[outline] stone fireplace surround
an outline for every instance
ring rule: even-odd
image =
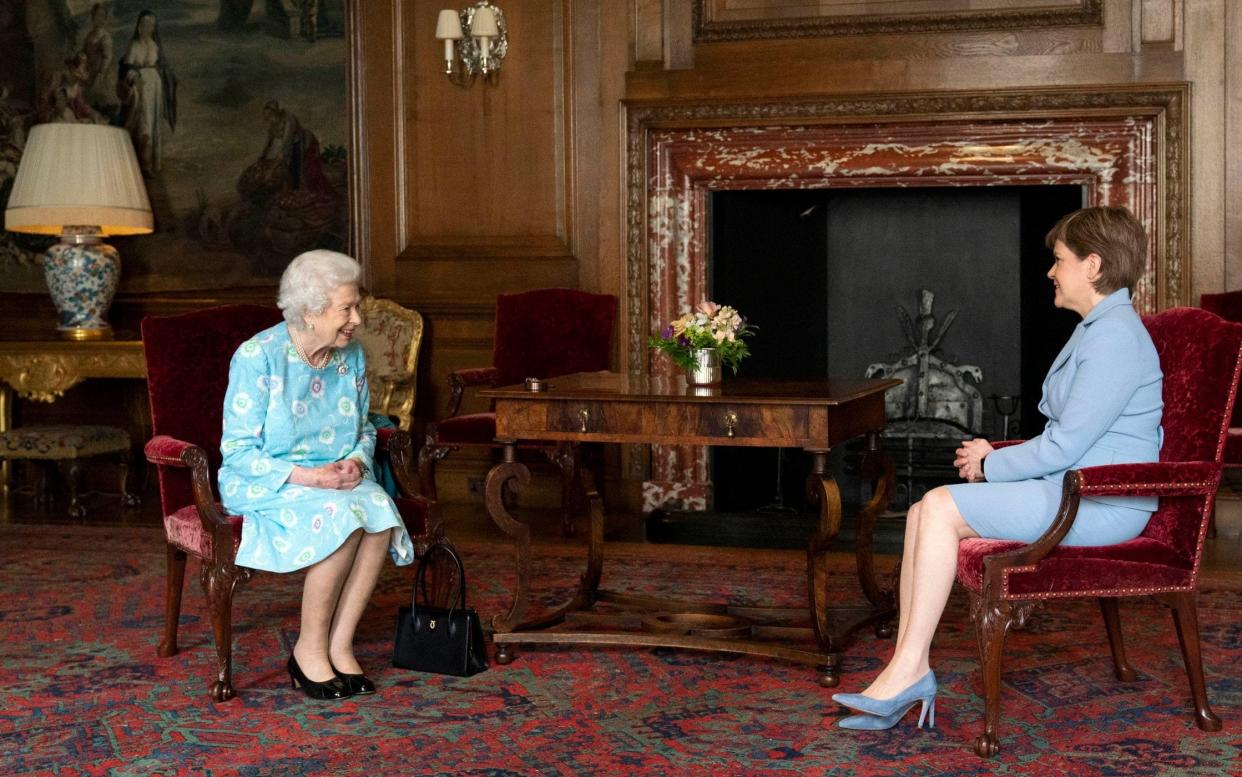
[[[1148,268],[1135,291],[1135,308],[1144,313],[1188,303],[1191,266],[1187,256],[1188,172],[1187,83],[839,97],[777,102],[677,104],[626,103],[628,366],[634,376],[671,368],[647,347],[647,337],[703,299],[707,285],[707,202],[710,191],[728,189],[1029,185],[1068,184],[1084,186],[1089,204],[1127,206],[1147,228],[1150,242]],[[711,491],[707,452],[702,446],[652,446],[649,473],[644,455],[629,456],[629,477],[643,478],[644,508],[707,509]]]

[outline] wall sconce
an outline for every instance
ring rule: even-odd
[[[440,11],[435,36],[444,42],[445,75],[457,86],[468,86],[480,75],[489,83],[495,84],[498,80],[498,71],[507,52],[507,26],[502,11],[487,0],[480,0],[459,12],[449,9]]]
[[[5,229],[17,232],[60,236],[60,242],[52,245],[43,257],[45,277],[59,316],[60,336],[76,340],[106,339],[113,335],[105,316],[117,287],[120,274],[119,252],[101,240],[106,236],[143,234],[153,232],[152,210],[130,137],[124,128],[81,123],[51,123],[34,126],[29,134],[5,211]]]

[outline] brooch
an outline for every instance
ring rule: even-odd
[[[349,371],[347,366],[343,363],[338,366],[337,371],[338,375],[346,375]]]

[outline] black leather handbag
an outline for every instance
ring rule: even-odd
[[[440,543],[432,546],[418,563],[411,605],[399,608],[394,644],[393,663],[395,667],[456,676],[471,676],[488,668],[482,630],[478,614],[466,607],[464,566],[460,557],[451,545]],[[425,577],[427,561],[438,552],[447,554],[453,561],[457,572],[457,594],[451,607],[447,609],[429,606]],[[419,590],[425,603],[419,604]]]

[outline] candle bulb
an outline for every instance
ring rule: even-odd
[[[444,56],[446,64],[446,73],[453,73],[454,51],[454,41],[460,40],[463,36],[460,20],[457,12],[450,9],[440,10],[436,30],[436,37],[444,41]]]
[[[477,40],[481,54],[480,61],[481,71],[485,74],[489,72],[490,49],[490,40],[498,36],[499,32],[494,12],[489,6],[476,7],[471,23],[471,35]]]

